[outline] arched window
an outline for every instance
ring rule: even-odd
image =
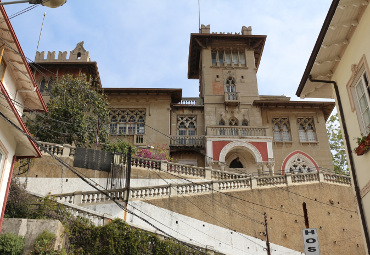
[[[239,135],[239,131],[238,128],[230,128],[228,129],[229,133],[228,131],[229,134],[227,134],[233,136],[237,136]],[[238,126],[238,120],[236,118],[232,117],[229,121],[229,126]]]
[[[120,110],[111,110],[110,117],[110,134],[117,135],[124,135],[145,134],[145,110],[129,109],[122,109]]]
[[[226,92],[235,92],[235,83],[234,79],[230,76],[226,81]]]
[[[44,92],[46,83],[45,77],[44,76],[40,83],[40,92]]]
[[[226,85],[225,89],[227,94],[227,100],[236,100],[238,99],[237,96],[235,84],[235,80],[234,78],[230,76],[226,81]]]
[[[296,151],[287,156],[283,163],[282,168],[285,173],[293,173],[291,174],[304,173],[314,172],[318,171],[317,165],[312,158],[308,155],[304,153]]]
[[[144,134],[145,132],[145,122],[143,116],[141,116],[138,118],[137,129],[137,134]]]
[[[316,141],[316,135],[313,118],[309,117],[307,118],[297,118],[298,129],[299,133],[299,138],[301,142],[309,142]]]
[[[117,116],[111,116],[110,119],[110,134],[116,134],[117,132]]]
[[[196,116],[178,116],[178,134],[181,135],[195,136],[197,132],[196,131]]]
[[[238,120],[236,118],[232,117],[233,118],[230,118],[229,122],[229,126],[238,126]]]
[[[273,127],[274,141],[278,142],[281,141],[291,141],[289,119],[285,117],[282,117],[278,118],[274,118],[272,119]]]
[[[53,79],[51,76],[48,82],[48,88],[47,89],[49,93],[52,89],[53,83]]]
[[[119,127],[119,134],[126,134],[127,125],[127,121],[126,116],[122,116],[120,120]]]

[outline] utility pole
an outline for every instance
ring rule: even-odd
[[[304,201],[303,206],[304,217],[305,223],[305,228],[309,228],[309,226],[308,213],[306,204]]]
[[[264,226],[265,224],[266,239],[267,255],[271,255],[270,245],[268,231],[267,219],[267,215],[265,211],[264,216],[265,223]]]
[[[127,213],[127,208],[129,197],[130,188],[131,170],[131,155],[132,151],[131,146],[128,147],[127,160],[126,175],[125,192],[126,190],[124,204],[125,209],[124,216],[124,221],[126,221]]]

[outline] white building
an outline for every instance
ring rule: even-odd
[[[4,8],[0,5],[0,209],[1,213],[0,224],[0,231],[2,225],[8,193],[16,159],[25,158],[40,157],[41,154],[37,146],[24,133],[30,134],[21,118],[24,110],[28,110],[47,111],[46,106],[39,91],[22,50]],[[18,128],[12,125],[13,122]]]

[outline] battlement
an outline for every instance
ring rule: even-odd
[[[212,34],[224,34],[233,35],[231,34],[240,35],[252,35],[252,28],[250,25],[249,27],[243,26],[240,33],[234,32],[236,33],[228,32],[212,32]],[[210,25],[204,25],[202,23],[201,27],[200,32],[202,34],[210,34]]]
[[[74,50],[70,51],[69,57],[67,60],[67,51],[63,52],[59,51],[57,60],[56,58],[56,52],[54,51],[50,52],[49,50],[45,59],[45,52],[43,51],[41,52],[37,51],[36,54],[35,58],[35,62],[39,63],[40,62],[77,62],[75,61],[82,62],[90,62],[90,59],[89,52],[85,50],[84,45],[84,41],[82,41],[77,44]]]

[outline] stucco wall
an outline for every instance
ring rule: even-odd
[[[351,92],[347,89],[352,85],[353,75],[352,70],[356,70],[355,65],[361,64],[360,61],[365,59],[365,65],[368,69],[370,58],[370,35],[369,31],[370,17],[370,8],[367,7],[361,18],[357,27],[350,40],[350,42],[347,46],[341,60],[338,64],[331,80],[337,81],[342,104],[349,137],[348,145],[352,150],[355,168],[358,180],[358,184],[361,191],[369,191],[370,171],[369,172],[370,153],[367,153],[361,156],[357,156],[353,149],[357,147],[356,138],[367,134],[361,134],[359,122],[355,109],[351,107]],[[363,199],[364,212],[368,223],[368,231],[370,231],[369,227],[370,211],[370,194],[365,192]],[[370,76],[369,70],[365,69]]]
[[[263,125],[268,126],[271,133],[273,133],[272,118],[286,117],[289,118],[291,141],[289,142],[273,142],[273,147],[275,163],[274,169],[276,174],[281,173],[283,162],[290,154],[296,151],[301,151],[313,158],[313,159],[322,170],[333,170],[334,168],[332,160],[332,156],[330,151],[326,129],[324,116],[322,110],[318,108],[298,109],[294,108],[282,109],[271,108],[267,109],[263,109],[262,115],[263,117]],[[301,117],[312,117],[314,121],[316,138],[317,138],[317,142],[300,142],[298,131],[297,118]]]
[[[3,228],[2,226],[1,234],[8,233],[12,233],[25,238],[25,246],[23,254],[27,254],[33,249],[34,243],[37,237],[45,231],[45,230],[52,233],[56,235],[56,241],[54,247],[54,249],[62,248],[64,245],[64,236],[63,238],[64,231],[64,227],[59,221],[55,220],[43,220],[27,219],[5,218],[3,224]]]
[[[250,236],[207,222],[190,217],[140,201],[129,202],[129,210],[149,221],[167,233],[179,239],[191,244],[202,247],[208,247],[228,255],[266,255],[266,244],[264,240]],[[101,205],[89,206],[89,208],[101,212],[105,212],[110,214],[114,217],[123,218],[124,211],[116,205],[112,204],[99,204]],[[137,217],[127,214],[127,221],[129,224],[163,234]],[[273,255],[284,255],[289,254],[296,255],[300,255],[301,253],[276,244],[272,243],[271,248]]]
[[[229,193],[232,197],[217,193],[210,195],[183,197],[165,199],[149,200],[151,204],[212,224],[229,228],[250,236],[263,239],[264,226],[260,224],[263,220],[262,213],[266,212],[268,217],[269,235],[271,242],[296,250],[303,251],[302,230],[305,226],[304,222],[302,205],[304,201],[307,205],[310,228],[318,228],[319,240],[322,255],[343,254],[365,254],[360,229],[360,224],[356,211],[356,206],[351,188],[343,186],[319,183],[321,184],[304,185],[285,188],[273,188]]]

